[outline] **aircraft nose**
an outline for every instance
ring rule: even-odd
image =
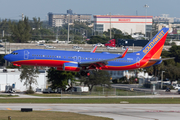
[[[5,55],[4,58],[5,60],[10,61],[10,55]]]

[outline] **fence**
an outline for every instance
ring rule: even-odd
[[[63,92],[61,93],[61,97],[74,97],[85,96],[89,97],[88,96],[90,97],[95,96],[95,97],[102,96],[139,96],[150,95],[154,94],[152,92],[140,91],[119,91],[113,90],[115,91],[101,91],[85,92]]]

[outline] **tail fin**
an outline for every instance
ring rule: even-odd
[[[155,59],[159,59],[162,51],[163,49],[164,44],[168,33],[169,28],[162,28],[156,35],[153,39],[149,41],[145,47],[140,51],[142,55],[147,57],[148,58]]]

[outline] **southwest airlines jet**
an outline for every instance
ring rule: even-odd
[[[122,55],[116,54],[111,54],[107,52],[97,53],[95,53],[97,46],[95,46],[91,52],[68,51],[58,50],[36,49],[25,49],[13,51],[12,53],[5,56],[4,55],[4,59],[10,62],[14,65],[17,66],[26,65],[37,66],[41,66],[56,67],[57,70],[66,71],[71,71],[80,72],[81,75],[85,76],[85,75],[89,76],[90,75],[89,71],[92,70],[111,70],[116,71],[125,70],[129,70],[148,67],[159,64],[164,60],[169,59],[167,58],[163,59],[162,60],[160,56],[168,33],[169,28],[162,28],[153,39],[149,41],[149,42],[142,50],[132,53],[130,53],[126,54],[128,50],[128,48],[126,49]]]

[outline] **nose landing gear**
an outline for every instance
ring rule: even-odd
[[[89,76],[90,75],[89,71],[81,71],[80,74],[82,76]]]

